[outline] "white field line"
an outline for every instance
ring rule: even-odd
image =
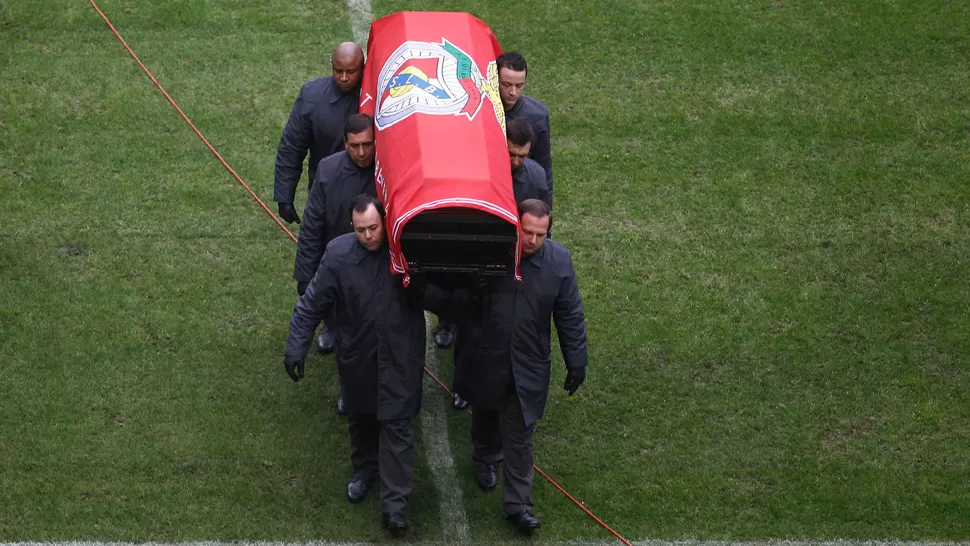
[[[451,408],[445,407],[437,385],[427,377],[424,387],[420,419],[423,433],[422,437],[431,472],[440,496],[440,510],[445,544],[470,544],[470,538],[468,522],[461,491],[458,482],[448,432],[446,413]],[[439,375],[437,356],[431,325],[431,317],[426,313],[427,334],[426,351],[426,365],[433,374]]]
[[[366,49],[369,32],[369,28],[372,21],[371,3],[370,0],[346,0],[347,7],[351,23],[354,40],[358,42],[362,48]]]
[[[444,533],[444,542],[407,542],[412,545],[439,546],[457,544],[471,544],[467,519],[449,442],[446,418],[441,403],[442,396],[432,380],[424,389],[421,422],[428,459],[440,494]],[[635,546],[970,546],[970,541],[947,542],[882,540],[781,540],[743,541],[649,540],[631,541]],[[146,543],[73,541],[69,542],[0,542],[0,546],[370,546],[377,543],[337,541],[277,542],[218,542]],[[354,40],[366,50],[370,24],[373,19],[370,0],[346,0]],[[614,546],[621,543],[618,539],[610,539],[586,541],[578,540],[561,542],[530,540],[530,544],[537,546]],[[437,355],[429,320],[426,364],[435,375],[439,375]],[[521,542],[489,542],[495,545],[506,544],[518,546]]]
[[[445,544],[470,544],[468,520],[454,465],[454,461],[448,436],[447,420],[445,414],[448,410],[442,406],[442,398],[437,391],[437,386],[431,381],[424,390],[420,418],[426,455],[436,487],[440,496],[440,513],[442,518],[443,538]],[[372,16],[370,0],[345,0],[354,38],[362,48],[366,48]],[[430,324],[430,316],[426,313],[427,330],[426,353],[426,364],[433,373],[438,374],[436,349]]]
[[[970,546],[969,541],[951,542],[934,542],[887,540],[773,540],[751,541],[709,540],[637,540],[632,542],[637,546]],[[388,542],[346,542],[335,540],[312,540],[304,542],[222,542],[214,541],[192,542],[103,542],[81,541],[57,542],[0,542],[0,546],[374,546]],[[533,546],[615,546],[622,543],[618,540],[571,540],[564,542],[533,540],[526,541]],[[438,542],[416,542],[394,541],[412,546],[443,546],[457,543],[452,541]],[[488,541],[490,545],[511,545],[521,546],[525,541],[505,542]]]
[[[444,542],[403,542],[412,545],[441,546],[455,544],[471,544],[467,521],[447,434],[447,425],[436,383],[425,387],[421,423],[424,431],[428,459],[433,469],[439,491],[442,495],[442,514],[445,519]],[[970,546],[970,541],[948,542],[882,540],[835,540],[823,541],[799,540],[731,541],[688,541],[642,540],[631,542],[637,546]],[[0,546],[370,546],[383,543],[328,541],[282,542],[278,541],[249,542],[245,541],[147,542],[52,541],[40,542],[0,542]],[[346,0],[354,40],[365,49],[372,17],[370,0]],[[537,540],[529,540],[530,544],[537,546],[614,546],[622,543],[615,539],[587,541],[580,540],[560,542]],[[429,325],[428,331],[427,364],[434,374],[438,374],[436,353]],[[521,542],[490,542],[491,544],[521,545]]]

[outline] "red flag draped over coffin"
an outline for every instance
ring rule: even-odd
[[[502,53],[499,42],[484,22],[466,13],[403,12],[379,19],[372,23],[360,102],[360,111],[374,116],[376,129],[376,173],[378,189],[387,211],[387,230],[393,271],[406,274],[408,266],[401,249],[401,235],[408,222],[423,211],[452,207],[470,208],[485,212],[514,225],[520,236],[506,141],[504,111],[501,104],[495,58]],[[517,269],[521,245],[515,244]]]

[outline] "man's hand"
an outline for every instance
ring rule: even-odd
[[[279,216],[288,223],[294,223],[300,224],[301,221],[293,204],[291,203],[278,203],[278,208]]]
[[[469,275],[469,285],[475,292],[484,293],[489,287],[489,280],[481,271],[477,271]]]
[[[416,292],[417,293],[423,293],[427,289],[428,281],[426,274],[422,273],[414,273],[409,275],[410,279],[409,280],[408,289]]]
[[[489,285],[489,281],[480,271],[470,274],[467,278],[468,281],[467,286],[468,302],[471,308],[480,311],[483,301],[485,301],[488,294]]]
[[[580,386],[585,380],[585,367],[581,368],[571,369],[567,369],[567,374],[564,385],[564,390],[566,390],[570,396],[573,395]]]
[[[305,362],[303,357],[284,356],[284,366],[291,379],[295,382],[299,382],[304,376],[304,368]]]
[[[304,295],[309,284],[309,282],[298,281],[297,284],[297,289],[298,295],[302,297]]]

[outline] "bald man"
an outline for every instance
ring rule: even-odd
[[[308,181],[308,195],[316,177],[316,168],[322,159],[344,150],[344,129],[347,119],[358,112],[358,102],[363,74],[364,56],[361,46],[352,42],[344,42],[337,45],[331,56],[332,75],[311,80],[304,85],[294,103],[280,141],[275,166],[274,199],[278,204],[279,216],[288,223],[301,222],[294,206],[295,192],[302,173],[304,160],[309,150]],[[323,353],[333,352],[334,340],[325,326],[318,337],[318,350]],[[338,411],[344,415],[342,404],[338,402]],[[298,283],[298,294],[302,286]]]
[[[343,136],[344,126],[348,117],[358,112],[358,101],[363,73],[364,55],[360,46],[352,42],[343,42],[334,49],[331,57],[332,75],[311,80],[304,85],[294,103],[279,144],[275,165],[274,199],[278,204],[279,216],[288,223],[301,222],[294,205],[296,189],[303,170],[303,163],[308,151],[310,155],[308,169],[308,193],[315,180],[315,170],[320,160],[344,149]]]

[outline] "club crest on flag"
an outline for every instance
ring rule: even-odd
[[[487,67],[488,77],[483,75],[474,60],[459,48],[443,38],[441,43],[406,41],[390,56],[381,70],[377,84],[377,98],[375,106],[375,123],[378,129],[382,130],[417,113],[435,115],[465,115],[470,121],[477,115],[486,97],[492,103],[492,109],[504,132],[505,126],[504,112],[498,91],[498,76],[495,61],[490,61]]]

